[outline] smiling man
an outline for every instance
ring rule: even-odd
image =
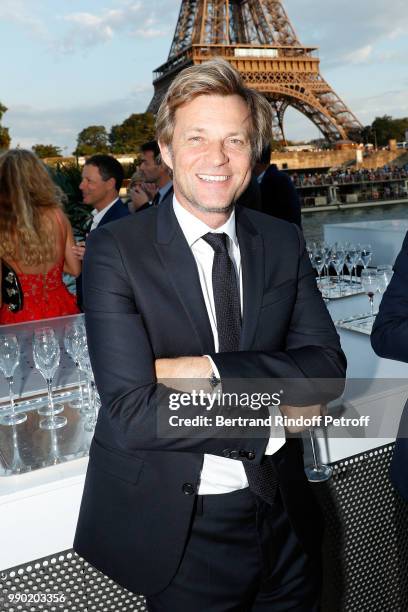
[[[90,355],[102,404],[95,432],[74,547],[79,554],[126,588],[146,595],[149,612],[240,612],[285,611],[310,612],[318,609],[320,578],[319,558],[321,518],[304,475],[300,442],[266,426],[257,436],[237,425],[228,432],[206,428],[200,437],[158,434],[158,426],[166,414],[162,407],[169,391],[159,380],[172,378],[172,388],[181,389],[185,378],[201,379],[203,385],[228,389],[231,379],[343,378],[346,366],[337,335],[317,287],[301,232],[292,224],[234,205],[250,180],[252,163],[271,136],[272,114],[267,100],[244,85],[238,73],[224,60],[215,60],[183,70],[173,81],[157,114],[157,135],[163,159],[173,172],[174,196],[172,205],[147,209],[127,221],[105,227],[91,234],[85,260],[85,312]],[[229,408],[220,408],[220,415],[230,416]]]

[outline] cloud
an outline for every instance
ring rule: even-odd
[[[305,45],[317,45],[320,49],[320,55],[326,67],[341,66],[352,58],[359,60],[363,59],[364,63],[376,61],[376,53],[372,52],[369,56],[364,57],[363,51],[369,48],[376,49],[383,43],[398,39],[403,40],[408,30],[408,13],[406,0],[393,0],[389,3],[382,0],[343,0],[341,5],[325,0],[285,0],[284,5],[301,43]]]
[[[103,9],[97,13],[83,12],[71,13],[59,18],[70,26],[62,39],[54,43],[55,48],[64,53],[70,53],[74,51],[88,49],[108,42],[119,35],[149,39],[170,35],[173,27],[168,24],[173,21],[170,17],[174,17],[174,25],[176,21],[175,2],[155,0],[149,3],[129,0],[122,0],[117,8]]]
[[[33,3],[28,0],[1,0],[0,5],[0,21],[4,22],[15,23],[21,25],[30,31],[30,33],[38,34],[42,36],[46,35],[47,31],[45,26],[41,18],[35,14],[35,10],[33,7]]]
[[[3,123],[9,127],[12,140],[12,147],[18,146],[29,148],[34,144],[39,143],[46,144],[51,143],[61,147],[65,154],[71,154],[76,145],[76,139],[79,132],[90,125],[103,125],[109,130],[112,125],[121,122],[133,112],[144,112],[153,94],[152,85],[139,84],[134,86],[123,98],[107,100],[98,104],[85,106],[58,108],[40,109],[25,105],[16,105],[7,112],[7,119]]]
[[[371,58],[373,49],[372,45],[367,45],[363,47],[355,50],[349,54],[345,57],[346,61],[353,64],[359,64],[367,62]]]

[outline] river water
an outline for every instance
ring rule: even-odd
[[[377,205],[360,209],[356,208],[348,210],[337,210],[321,212],[310,212],[302,214],[302,220],[303,232],[307,242],[323,240],[323,225],[331,223],[344,223],[362,221],[367,221],[397,219],[404,219],[408,218],[408,201],[405,203],[385,206]]]

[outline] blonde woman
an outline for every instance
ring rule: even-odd
[[[7,152],[0,156],[0,254],[3,271],[1,276],[3,299],[0,309],[0,325],[74,314],[79,312],[75,302],[75,297],[69,293],[62,279],[63,271],[77,277],[81,270],[81,264],[71,251],[74,241],[71,225],[62,208],[62,192],[52,181],[44,164],[30,151],[15,149]]]

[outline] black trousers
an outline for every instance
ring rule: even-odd
[[[166,589],[160,593],[147,598],[148,612],[318,612],[321,581],[321,569],[318,561],[313,561],[307,557],[292,528],[279,496],[273,506],[266,504],[247,489],[226,494],[198,496],[196,508],[187,545],[178,571]]]

